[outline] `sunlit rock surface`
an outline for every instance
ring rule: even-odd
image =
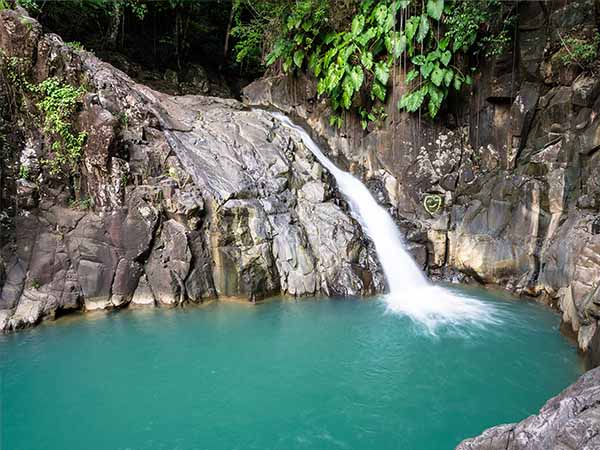
[[[232,297],[253,300],[280,293],[298,296],[317,294],[352,295],[379,292],[385,287],[373,249],[337,191],[333,181],[295,134],[277,124],[267,112],[250,110],[237,101],[197,96],[171,97],[135,83],[123,73],[86,52],[68,49],[56,35],[44,35],[38,23],[19,12],[7,10],[0,12],[0,45],[8,57],[20,57],[35,81],[52,75],[76,85],[85,84],[89,90],[76,125],[89,133],[84,151],[77,204],[69,204],[70,184],[63,178],[52,178],[39,167],[49,150],[40,130],[31,122],[22,131],[26,137],[22,150],[38,183],[29,187],[22,179],[15,196],[16,209],[12,236],[2,243],[2,288],[0,300],[0,329],[7,330],[24,327],[72,309],[94,310],[139,305],[178,305],[218,297]]]

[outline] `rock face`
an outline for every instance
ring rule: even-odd
[[[511,2],[518,18],[516,45],[501,56],[484,63],[472,90],[461,98],[434,122],[396,111],[394,101],[388,102],[387,120],[363,133],[357,118],[350,115],[340,131],[329,127],[327,100],[316,98],[314,81],[305,77],[271,77],[257,81],[245,89],[246,103],[275,107],[306,121],[318,136],[329,143],[334,160],[366,181],[378,198],[394,214],[419,257],[433,277],[454,277],[457,271],[481,282],[498,284],[561,309],[564,321],[576,332],[581,351],[600,354],[591,344],[600,342],[598,285],[600,280],[600,183],[600,78],[576,64],[564,65],[558,56],[564,49],[560,38],[577,31],[579,38],[593,38],[600,22],[594,0],[574,0],[563,2]],[[402,73],[395,74],[398,83],[391,97],[396,98],[404,91]]]
[[[85,83],[88,92],[76,120],[77,129],[88,132],[75,191],[77,202],[72,202],[74,183],[66,177],[50,175],[41,163],[49,154],[49,145],[34,122],[21,126],[22,137],[18,156],[29,172],[27,178],[17,179],[13,197],[5,200],[14,204],[13,231],[1,245],[0,331],[21,328],[69,310],[121,308],[130,305],[178,305],[201,302],[207,299],[232,297],[253,300],[276,294],[298,296],[319,294],[334,295],[367,294],[383,290],[383,281],[374,252],[336,189],[334,181],[289,129],[282,127],[268,112],[250,110],[237,101],[195,96],[171,97],[137,84],[121,72],[88,53],[67,48],[57,35],[44,35],[39,25],[21,10],[0,12],[0,45],[6,58],[17,58],[33,82],[53,76],[76,85]],[[18,100],[25,109],[27,95]]]
[[[576,32],[579,38],[592,39],[600,23],[597,5],[593,0],[573,0],[561,2],[510,2],[517,15],[516,44],[505,54],[484,63],[471,92],[460,98],[434,122],[396,111],[394,104],[405,88],[401,71],[394,75],[398,81],[387,107],[387,120],[363,132],[357,119],[350,114],[341,130],[332,129],[328,124],[329,109],[326,100],[317,98],[315,84],[311,78],[274,76],[260,80],[245,88],[245,101],[249,104],[275,107],[306,121],[319,137],[329,143],[335,161],[363,179],[378,199],[395,216],[406,237],[432,277],[455,280],[465,276],[483,283],[497,284],[560,309],[564,323],[574,330],[581,350],[588,353],[593,364],[600,365],[600,182],[600,80],[597,73],[560,62],[561,38]],[[459,450],[497,450],[600,449],[600,371],[596,368],[546,405],[539,414],[520,423],[492,428],[479,437],[460,444]]]
[[[77,179],[52,176],[41,162],[50,154],[50,142],[29,115],[34,102],[26,96],[15,99],[20,108],[12,119],[18,130],[10,137],[15,149],[2,165],[0,196],[0,331],[26,327],[68,311],[155,305],[171,306],[229,297],[256,300],[269,295],[352,295],[383,291],[383,279],[371,245],[349,212],[332,179],[298,139],[268,114],[235,101],[190,95],[175,97],[153,91],[88,53],[67,48],[57,35],[43,34],[38,23],[21,11],[0,10],[0,45],[4,72],[9,60],[22,64],[31,83],[52,76],[75,85],[85,84],[88,92],[76,120],[77,129],[88,133]],[[516,2],[518,15],[517,44],[507,53],[485,63],[472,91],[434,123],[394,110],[404,81],[399,71],[392,79],[399,80],[383,124],[363,132],[356,117],[349,116],[342,131],[328,127],[328,103],[315,97],[315,81],[307,78],[270,77],[251,84],[245,91],[246,105],[276,107],[305,122],[328,147],[328,156],[364,180],[378,200],[394,214],[416,260],[436,278],[473,279],[498,284],[559,307],[565,321],[577,334],[580,348],[600,364],[600,152],[600,79],[576,65],[560,64],[561,36],[576,28],[581,36],[593,36],[599,24],[595,1]],[[595,369],[550,402],[538,414],[520,423],[493,428],[459,446],[459,450],[600,449],[600,369]],[[187,81],[195,92],[205,90],[206,78],[200,69],[190,68]],[[1,82],[2,99],[15,94],[15,86]]]
[[[600,367],[586,373],[580,379],[557,396],[549,400],[540,411],[538,415],[531,416],[519,423],[497,426],[484,431],[479,437],[463,441],[455,450],[594,450],[600,448]]]

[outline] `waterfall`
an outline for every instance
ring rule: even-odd
[[[303,128],[294,124],[287,116],[273,111],[273,116],[284,125],[297,133],[306,147],[314,154],[317,159],[334,177],[340,191],[349,204],[354,218],[359,222],[363,230],[373,243],[388,285],[389,293],[384,297],[390,311],[406,315],[415,321],[423,324],[432,334],[438,325],[447,324],[453,325],[462,322],[479,323],[494,322],[494,310],[490,305],[471,298],[457,295],[442,287],[431,284],[419,268],[405,248],[397,226],[390,214],[378,204],[366,186],[351,174],[340,169],[322,153],[319,147]]]

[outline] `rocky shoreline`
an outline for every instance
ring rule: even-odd
[[[277,108],[304,120],[329,149],[335,162],[364,179],[376,198],[393,213],[415,258],[433,278],[461,280],[469,277],[480,282],[500,285],[558,308],[576,334],[580,349],[590,354],[595,364],[600,347],[598,274],[600,270],[600,226],[596,226],[599,208],[600,79],[553,66],[552,52],[556,47],[552,30],[571,27],[574,21],[583,27],[596,27],[593,1],[581,0],[547,10],[530,1],[520,9],[519,48],[504,57],[519,61],[519,76],[510,83],[501,60],[485,69],[469,99],[469,112],[465,124],[450,116],[443,122],[431,123],[389,110],[386,125],[364,133],[354,118],[340,131],[328,127],[326,104],[315,98],[312,79],[262,78],[245,89],[245,103],[195,95],[171,96],[148,89],[90,53],[67,47],[58,36],[43,33],[40,25],[21,9],[0,11],[0,47],[3,51],[3,116],[13,115],[9,140],[17,148],[2,178],[13,182],[4,189],[0,260],[0,331],[15,330],[73,311],[122,308],[130,305],[171,306],[229,297],[253,301],[274,295],[367,295],[384,291],[384,280],[373,249],[328,175],[301,142],[257,107]],[[600,371],[595,368],[545,406],[539,414],[516,425],[499,426],[461,444],[458,449],[599,449]],[[88,89],[76,121],[77,129],[88,133],[73,204],[73,179],[48,174],[42,163],[49,150],[39,123],[27,119],[34,101],[23,94],[16,117],[6,99],[15,99],[6,61],[19,61],[34,84],[51,77]]]
[[[559,450],[595,450],[600,448],[600,367],[587,372],[575,383],[547,402],[537,415],[533,415],[519,423],[502,425],[491,428],[483,432],[480,436],[463,441],[455,450],[545,450],[554,449]]]

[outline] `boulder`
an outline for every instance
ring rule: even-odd
[[[570,386],[557,396],[549,400],[542,408],[537,415],[533,415],[519,423],[502,425],[485,430],[479,437],[465,440],[457,446],[455,450],[546,450],[550,449],[571,450],[594,450],[600,448],[600,367],[583,374],[577,382]]]

